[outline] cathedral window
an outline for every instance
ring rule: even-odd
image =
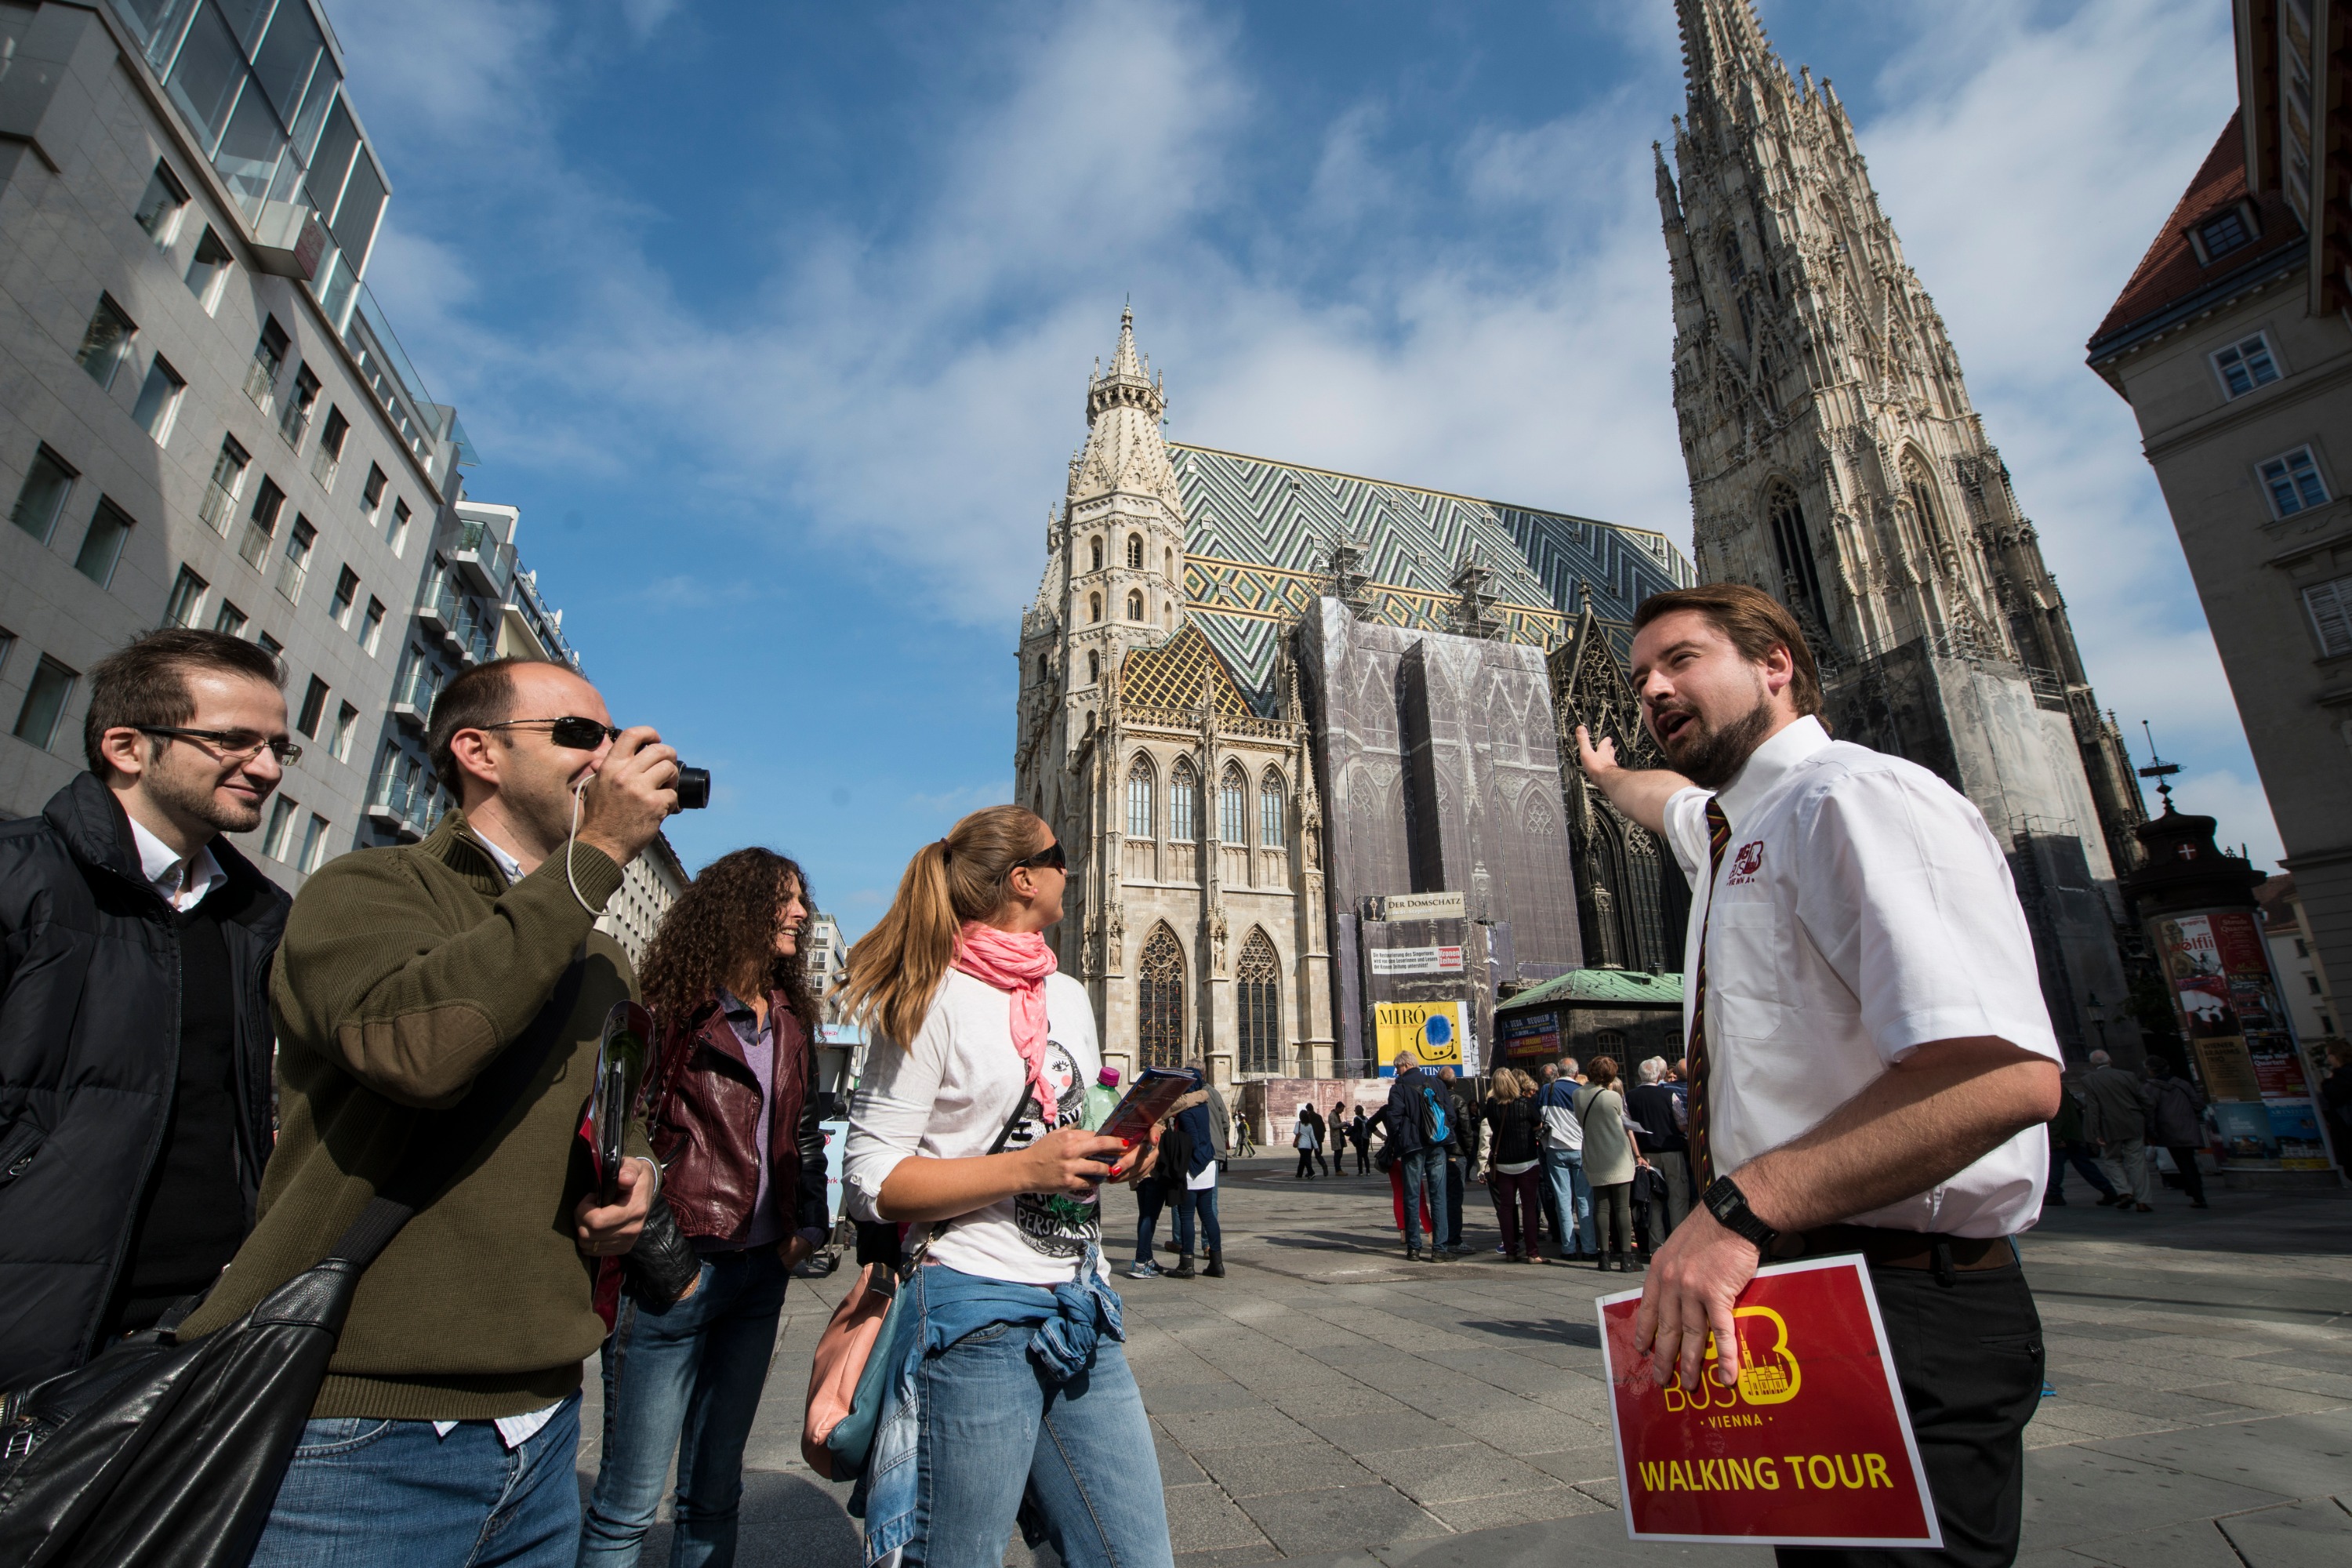
[[[1811,604],[1820,613],[1823,608],[1817,567],[1801,505],[1792,487],[1777,481],[1768,492],[1767,509],[1786,592]]]
[[[1087,657],[1087,680],[1089,685],[1098,684],[1100,676],[1100,657],[1098,651],[1089,650]]]
[[[1189,759],[1180,759],[1171,773],[1170,797],[1170,819],[1169,835],[1171,840],[1181,842],[1194,841],[1198,837],[1199,826],[1197,813],[1197,775]]]
[[[1278,771],[1269,768],[1261,781],[1259,815],[1260,842],[1266,848],[1279,849],[1286,847],[1286,805],[1283,782]]]
[[[2326,503],[2329,499],[2326,488],[2317,469],[2312,450],[2307,445],[2260,465],[2260,473],[2276,517],[2281,519]]]
[[[1104,561],[1103,540],[1097,536],[1090,541],[1090,561],[1091,570],[1098,572],[1103,569]]]
[[[2225,396],[2231,400],[2279,379],[2280,374],[2264,333],[2258,333],[2211,355],[2212,363],[2224,385]]]
[[[1089,595],[1089,621],[1099,622],[1103,617],[1102,595],[1098,593]]]
[[[1184,963],[1181,951],[1171,931],[1163,922],[1154,929],[1141,953],[1139,976],[1139,1048],[1143,1067],[1174,1068],[1181,1067],[1184,1045]]]
[[[1131,838],[1148,839],[1153,837],[1155,812],[1153,771],[1147,756],[1139,753],[1132,762],[1128,779],[1127,836]]]
[[[1169,586],[1172,589],[1176,586],[1176,572],[1173,549],[1170,548],[1164,551],[1164,577]]]
[[[1237,764],[1229,763],[1221,777],[1219,797],[1218,837],[1223,843],[1244,846],[1247,842],[1245,814],[1246,778]]]
[[[1735,283],[1745,278],[1746,269],[1744,257],[1736,233],[1727,233],[1724,237],[1723,247],[1724,265],[1728,275]]]
[[[1041,683],[1049,683],[1051,679],[1051,665],[1049,657],[1041,655],[1038,667],[1038,679]]]
[[[1132,590],[1128,596],[1128,618],[1132,621],[1142,621],[1145,617],[1145,603],[1144,596],[1140,590]]]
[[[1924,539],[1932,543],[1946,542],[1946,538],[1941,518],[1927,477],[1915,463],[1906,462],[1906,486]]]
[[[1128,543],[1127,563],[1130,569],[1141,570],[1144,563],[1144,544],[1140,534],[1130,534]]]
[[[1281,1070],[1280,968],[1276,950],[1262,928],[1254,928],[1241,952],[1235,974],[1240,1072],[1272,1075]]]

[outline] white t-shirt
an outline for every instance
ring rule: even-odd
[[[1024,1113],[1003,1147],[1022,1150],[1054,1130],[1082,1122],[1085,1087],[1097,1081],[1100,1060],[1092,1009],[1083,985],[1058,972],[1045,980],[1049,1038],[1045,1075],[1058,1104],[1043,1113],[1027,1093],[1025,1068],[1011,1039],[1010,994],[951,969],[907,1049],[878,1037],[867,1052],[865,1075],[854,1097],[845,1157],[845,1204],[855,1218],[877,1223],[878,1194],[892,1171],[909,1155],[950,1159],[986,1155],[1021,1099]],[[1100,1241],[1099,1197],[1024,1194],[935,1226],[929,1257],[967,1273],[1022,1283],[1052,1285],[1072,1279],[1087,1245]]]
[[[1713,1169],[1720,1174],[1811,1129],[1889,1067],[1932,1040],[1991,1036],[2058,1062],[2030,933],[2004,858],[1975,806],[1926,768],[1853,743],[1833,742],[1815,719],[1804,718],[1768,740],[1719,796],[1732,833],[1711,898],[1696,898],[1686,938],[1685,974],[1696,976],[1703,932],[1706,968],[1706,1110]],[[2046,1168],[2046,1135],[2039,1125],[2023,1130],[1945,1183],[1895,1205],[1853,1216],[1853,1223],[1979,1237],[2015,1234],[2036,1222]],[[1693,786],[1676,793],[1665,805],[1667,835],[1694,889],[1708,888],[1707,793]]]

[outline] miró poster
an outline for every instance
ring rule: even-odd
[[[1739,1373],[1736,1385],[1725,1388],[1705,1374],[1697,1389],[1657,1386],[1649,1356],[1633,1351],[1639,1290],[1598,1300],[1626,1527],[1633,1540],[1698,1542],[1738,1540],[1756,1544],[1941,1549],[1940,1531],[1872,1289],[1858,1258],[1849,1256],[1765,1266],[1742,1294],[1735,1310]]]

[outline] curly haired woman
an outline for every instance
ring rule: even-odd
[[[662,1195],[701,1258],[698,1275],[682,1298],[660,1309],[626,1298],[604,1351],[604,1405],[601,1468],[583,1525],[580,1564],[633,1565],[656,1510],[673,1452],[677,1457],[672,1568],[734,1562],[743,1449],[762,1393],[790,1270],[824,1238],[827,1185],[812,1046],[816,1013],[797,942],[809,914],[806,879],[793,860],[761,847],[728,853],[704,868],[666,915],[646,954],[642,990],[661,1041],[646,1089],[647,1128],[666,1170]]]

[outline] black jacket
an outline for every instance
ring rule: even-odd
[[[145,881],[128,821],[110,789],[85,772],[53,796],[41,816],[0,824],[0,1389],[15,1388],[72,1368],[87,1358],[124,1262],[140,1195],[163,1142],[178,1069],[181,949],[171,910]],[[247,1229],[271,1142],[272,1028],[266,994],[269,969],[291,900],[224,840],[211,847],[229,883],[217,892],[235,986],[236,1157]]]
[[[1638,1150],[1644,1154],[1687,1152],[1686,1135],[1675,1126],[1674,1116],[1675,1095],[1664,1082],[1639,1086],[1625,1094],[1627,1113],[1644,1129],[1634,1137]]]

